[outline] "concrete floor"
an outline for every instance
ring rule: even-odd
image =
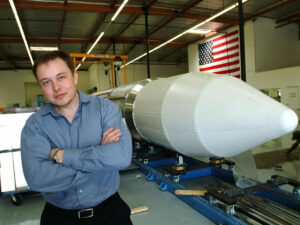
[[[278,175],[286,177],[300,181],[300,154],[299,147],[294,151],[298,154],[298,160],[291,161],[287,162],[282,162],[271,168],[261,169],[256,169],[256,167],[252,154],[254,155],[267,152],[272,153],[268,156],[271,157],[265,160],[272,160],[272,154],[276,154],[276,151],[290,148],[295,142],[292,138],[292,133],[287,134],[281,137],[267,142],[261,145],[254,148],[250,151],[241,154],[232,158],[232,159],[236,164],[235,171],[241,174],[244,174],[254,179],[264,182],[269,179],[271,175]],[[295,130],[300,130],[300,124]]]
[[[119,192],[132,209],[146,204],[150,209],[146,212],[132,215],[132,220],[135,225],[152,225],[157,224],[164,225],[169,224],[176,225],[180,225],[184,224],[189,225],[203,224],[208,225],[213,223],[173,195],[168,192],[159,191],[157,183],[147,181],[142,173],[136,170],[121,172],[121,186]],[[280,164],[282,170],[278,171],[273,168],[267,169],[256,169],[252,154],[256,154],[288,148],[295,142],[291,140],[291,133],[280,138],[270,141],[247,152],[232,158],[236,163],[235,171],[265,182],[271,175],[276,174],[299,180],[300,178],[300,161],[285,162]],[[0,198],[0,225],[38,225],[40,216],[44,205],[43,199],[38,195],[33,195],[29,196],[25,196],[22,206],[15,206],[11,204],[9,196],[4,196]],[[299,126],[297,130],[300,130]]]
[[[153,182],[148,182],[140,171],[132,170],[132,171],[121,172],[121,186],[119,190],[119,193],[128,204],[130,208],[134,208],[145,205],[150,209],[148,211],[132,215],[131,217],[134,225],[155,225],[159,224],[162,225],[166,224],[179,225],[185,224],[190,225],[195,225],[204,224],[209,225],[214,224],[206,218],[180,200],[169,192],[163,192],[158,189],[158,185]],[[24,197],[24,203],[20,206],[15,206],[11,204],[9,195],[1,198],[0,199],[0,225],[39,225],[40,216],[44,205],[44,201],[41,196],[35,195],[28,196],[27,193]]]

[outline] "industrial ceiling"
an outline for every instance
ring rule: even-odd
[[[33,0],[15,0],[14,2],[29,46],[39,46],[56,47],[68,53],[86,53],[102,31],[106,31],[91,53],[128,55],[128,62],[146,52],[146,17],[148,21],[149,46],[150,50],[170,39],[180,33],[219,12],[238,1],[235,0],[129,0],[116,19],[111,23],[111,18],[124,0],[89,0],[85,1],[73,0],[55,0],[51,1]],[[8,0],[0,0],[0,70],[31,69],[32,65],[29,58],[13,13]],[[254,19],[259,16],[275,19],[277,28],[290,23],[300,23],[300,0],[249,0],[243,4],[244,20]],[[150,54],[150,64],[179,64],[187,61],[187,46],[205,37],[205,35],[187,33]],[[239,24],[238,6],[200,27],[215,32],[222,32],[225,28]],[[147,57],[143,57],[134,63],[145,63]],[[82,65],[79,70],[87,70],[90,65]],[[41,52],[31,52],[34,58]]]

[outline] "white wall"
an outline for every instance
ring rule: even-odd
[[[109,69],[108,75],[105,75],[105,70],[104,65],[93,65],[89,68],[90,86],[91,87],[97,86],[98,91],[108,89],[112,87],[111,84],[112,79],[111,77],[110,66],[106,67],[106,69]],[[188,65],[185,63],[178,65],[151,65],[150,67],[151,77],[167,77],[185,73],[188,72]],[[147,68],[145,64],[131,64],[126,67],[127,83],[130,83],[145,79],[147,78]],[[118,82],[118,86],[123,85],[124,83],[124,70],[122,69],[117,72]]]
[[[267,36],[263,43],[260,37],[257,41],[258,31],[262,36],[266,30],[274,30],[274,20],[261,18],[253,22],[248,22],[245,26],[245,39],[246,61],[246,74],[247,82],[258,89],[264,89],[279,88],[281,91],[281,102],[289,106],[287,88],[291,86],[300,86],[300,42],[298,39],[298,48],[295,44],[297,51],[289,50],[289,52],[281,49],[281,47],[278,48],[277,43],[282,43],[279,45],[287,47],[294,42],[291,42],[291,34],[298,31],[298,26],[287,26],[285,30],[293,28],[292,31],[280,34],[272,41],[272,36]],[[267,71],[258,72],[258,63],[261,68],[274,68]],[[291,66],[297,64],[296,60],[291,60],[291,58],[295,58],[299,61],[298,66]],[[292,108],[295,110],[300,108],[300,101],[298,105]],[[267,58],[261,57],[265,55],[274,55]],[[271,42],[275,43],[277,45],[272,46]],[[299,98],[299,93],[296,94]],[[276,37],[275,31],[273,33]],[[271,48],[275,50],[272,52]],[[278,52],[279,49],[282,53]],[[264,26],[261,24],[264,23]]]
[[[277,25],[274,20],[266,18],[260,18],[260,17],[254,21],[254,32],[256,68],[256,72],[272,70],[289,67],[300,66],[300,52],[299,29],[297,23],[291,23],[291,24],[276,28]]]
[[[290,86],[300,86],[300,66],[289,67],[261,72],[256,72],[257,51],[267,53],[269,49],[269,45],[260,44],[258,47],[255,43],[257,29],[255,27],[258,23],[251,21],[247,21],[244,28],[245,30],[245,47],[246,69],[246,79],[249,84],[259,89],[277,88],[281,89],[282,96],[281,100],[283,104],[287,104],[287,97],[286,88]],[[198,42],[197,44],[193,44],[188,47],[189,66],[189,71],[199,71],[198,58]],[[297,50],[297,53],[291,51],[292,57],[300,58],[300,50]],[[283,37],[280,42],[284,43],[286,39],[289,39],[290,33],[287,33],[287,38]],[[269,21],[265,24],[268,24],[273,27],[273,24]],[[300,108],[299,104],[294,109]],[[264,41],[268,42],[271,41],[267,39]],[[283,59],[288,62],[289,62],[289,59]],[[202,43],[210,39],[208,39],[201,42]],[[232,28],[230,31],[237,28]],[[258,26],[261,26],[260,22]],[[298,28],[295,30],[298,31]]]
[[[0,71],[0,108],[4,108],[12,105],[17,103],[21,106],[25,106],[25,87],[24,82],[36,82],[33,74],[31,70],[20,70],[14,71],[8,70],[10,71]],[[78,89],[86,92],[89,88],[89,80],[88,71],[79,72],[79,78]]]
[[[19,70],[15,71],[12,70],[0,71],[0,108],[4,108],[18,103],[21,107],[26,105],[25,94],[25,82],[36,82],[36,81],[31,70]],[[105,71],[103,65],[94,65],[89,68],[89,71],[79,71],[79,76],[78,89],[86,93],[88,89],[90,89],[96,86],[99,90],[103,90],[111,88],[110,83],[110,71],[109,75],[105,75]],[[171,65],[159,66],[161,65],[151,65],[151,71],[152,77],[165,77],[179,74],[187,72],[187,64],[181,64],[177,66]],[[146,65],[129,65],[127,69],[127,84],[135,81],[142,80],[147,78]],[[124,84],[124,80],[123,69],[117,72],[119,77],[118,84],[120,85]]]
[[[85,93],[87,93],[87,91],[90,87],[89,79],[89,75],[88,71],[79,71],[78,74],[79,79],[78,81],[78,85],[77,89]]]
[[[6,107],[17,103],[24,107],[25,104],[25,87],[24,82],[35,82],[35,78],[30,70],[20,70],[16,71],[0,71],[0,107]]]

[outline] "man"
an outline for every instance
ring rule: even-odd
[[[117,193],[120,181],[119,170],[126,168],[131,163],[132,148],[130,135],[121,117],[120,111],[116,105],[108,100],[94,96],[88,96],[76,90],[78,75],[74,70],[73,62],[66,53],[55,51],[38,57],[33,68],[33,72],[43,91],[45,96],[50,103],[30,117],[23,128],[21,142],[21,151],[24,174],[30,189],[41,192],[46,202],[41,218],[41,225],[54,225],[101,224],[123,225],[132,224],[130,217],[130,209]]]

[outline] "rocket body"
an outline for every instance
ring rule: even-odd
[[[138,140],[143,139],[151,143],[157,144],[191,157],[229,157],[239,154],[263,143],[293,131],[298,123],[298,118],[294,111],[269,97],[242,81],[234,77],[214,75],[208,73],[193,72],[168,78],[150,79],[117,88],[110,93],[108,98],[117,103],[121,110],[125,121],[134,138]]]

